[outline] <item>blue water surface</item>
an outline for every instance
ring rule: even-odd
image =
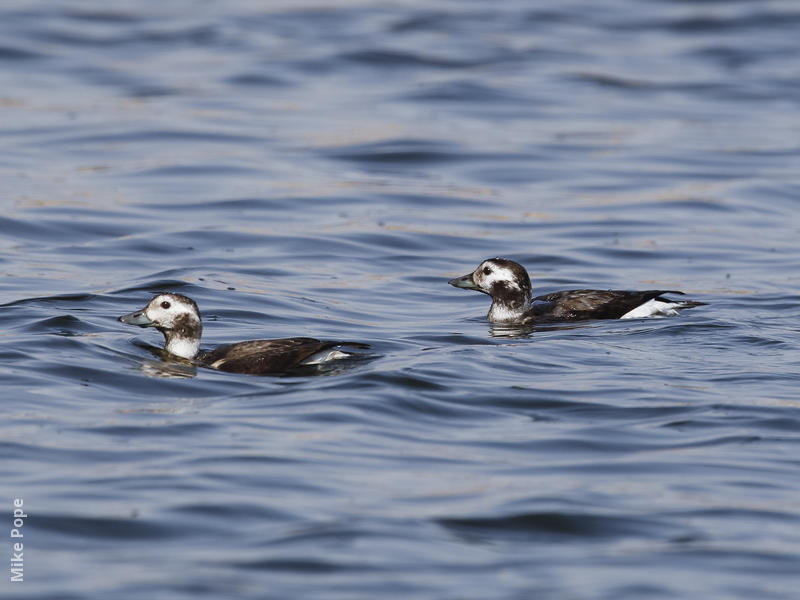
[[[800,301],[800,6],[790,0],[545,2],[307,0],[203,2],[6,0],[0,8],[0,378],[0,491],[4,555],[12,555],[13,501],[24,502],[24,582],[2,576],[2,598],[64,599],[491,599],[794,598],[800,585],[800,374],[798,312]],[[307,336],[370,343],[368,356],[319,372],[260,378],[197,368],[157,356],[160,334],[119,324],[115,317],[142,307],[157,290],[194,297],[204,315],[204,345],[256,338]],[[488,298],[446,284],[497,254],[525,264],[538,294],[572,287],[678,289],[707,304],[672,318],[554,324],[510,332],[487,324]]]

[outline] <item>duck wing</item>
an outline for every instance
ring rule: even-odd
[[[672,290],[657,290],[635,291],[613,290],[587,290],[583,289],[558,292],[535,297],[532,310],[537,319],[563,320],[618,319],[630,311],[653,299],[665,302],[675,302],[665,298],[661,298],[662,294],[674,294],[683,295],[683,292]]]
[[[325,341],[304,337],[264,340],[254,340],[221,346],[198,357],[203,364],[223,371],[247,374],[267,374],[284,372],[300,365],[307,359],[319,352],[343,345],[361,348],[369,346],[355,342]]]

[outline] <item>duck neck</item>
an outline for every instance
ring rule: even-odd
[[[516,289],[509,289],[506,287],[501,289],[494,289],[495,293],[492,296],[492,303],[487,317],[490,322],[504,323],[520,321],[531,307],[531,300],[530,293],[524,290]]]
[[[202,333],[202,322],[198,319],[187,316],[178,318],[170,329],[160,329],[165,338],[165,350],[171,354],[186,359],[193,359],[198,355]]]
[[[196,357],[199,351],[200,343],[200,339],[196,338],[186,337],[178,334],[173,331],[164,332],[165,342],[165,350],[172,355],[182,358],[191,360]]]

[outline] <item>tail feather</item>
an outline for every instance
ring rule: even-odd
[[[679,301],[678,304],[680,304],[674,308],[680,310],[688,308],[691,308],[699,306],[704,306],[708,305],[708,303],[697,301]]]
[[[666,298],[662,295],[666,294],[685,295],[684,292],[676,290],[662,290],[658,292],[658,296],[653,299],[663,302],[667,302],[676,304],[675,309],[680,310],[687,308],[691,308],[695,307],[708,305],[708,303],[698,301],[686,300],[673,300],[669,298]]]
[[[622,315],[620,319],[643,318],[659,316],[676,316],[680,310],[705,305],[707,303],[687,300],[674,300],[658,296],[647,301]]]
[[[363,349],[369,349],[370,345],[365,343],[346,341],[338,342],[337,345],[345,346],[354,348]]]

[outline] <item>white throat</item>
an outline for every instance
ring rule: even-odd
[[[493,302],[488,313],[487,317],[490,322],[501,323],[509,323],[516,322],[523,318],[523,316],[528,307],[527,304],[518,309],[512,308],[504,304]]]
[[[166,342],[165,347],[166,351],[176,356],[187,359],[192,359],[199,353],[200,339],[190,339],[185,337],[173,336]]]

